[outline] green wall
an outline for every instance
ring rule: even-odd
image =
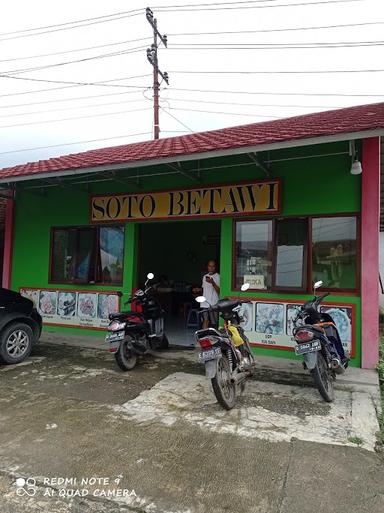
[[[50,232],[51,226],[73,226],[89,224],[89,195],[94,194],[120,192],[136,192],[172,189],[182,187],[199,187],[197,183],[179,174],[169,174],[172,169],[164,165],[138,169],[138,173],[143,175],[155,172],[165,174],[154,177],[143,177],[140,181],[140,189],[131,185],[106,179],[97,175],[88,188],[79,190],[79,186],[64,187],[58,186],[26,190],[39,183],[35,180],[20,184],[17,189],[12,279],[12,288],[17,290],[21,287],[48,287]],[[274,160],[340,152],[345,154],[275,162],[271,164],[271,177],[282,179],[282,211],[280,216],[302,216],[316,214],[351,213],[360,211],[361,199],[361,177],[349,174],[350,161],[347,142],[281,150],[259,154],[260,160]],[[245,180],[265,179],[264,172],[245,156],[232,156],[199,161],[201,169],[212,167],[217,168],[201,172],[201,184],[233,183]],[[122,290],[126,298],[136,281],[136,264],[138,229],[134,222],[125,224],[125,254],[123,287],[82,285],[78,289],[110,289]],[[221,295],[236,294],[231,289],[232,255],[232,218],[226,217],[221,220]],[[360,363],[360,298],[355,296],[330,296],[329,301],[347,302],[356,304],[357,313],[356,326],[357,351],[355,365]],[[308,297],[304,295],[256,293],[258,298],[304,299]],[[288,352],[269,349],[259,349],[264,354],[288,356]],[[87,333],[87,330],[49,327],[45,329]],[[183,170],[196,169],[196,162],[182,163]],[[132,174],[132,170],[119,172],[119,180],[124,180],[125,175]],[[184,226],[192,226],[192,221],[179,221]],[[59,286],[59,288],[77,288],[73,284]],[[237,168],[231,166],[239,163],[243,164]]]

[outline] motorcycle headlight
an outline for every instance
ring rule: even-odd
[[[108,329],[111,331],[119,331],[125,329],[126,325],[126,322],[122,322],[114,321],[111,323],[110,324]]]

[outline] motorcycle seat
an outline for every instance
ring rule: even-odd
[[[143,319],[143,315],[141,313],[137,312],[129,311],[125,311],[127,312],[119,312],[113,313],[109,315],[109,318],[112,322],[112,320],[123,321],[127,320],[127,318],[131,316],[134,317],[141,319],[139,320]]]

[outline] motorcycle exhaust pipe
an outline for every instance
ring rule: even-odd
[[[345,372],[345,368],[344,367],[341,363],[339,359],[335,358],[331,360],[330,365],[331,369],[335,371],[338,374],[342,374]]]
[[[237,385],[238,385],[250,376],[251,376],[252,373],[249,371],[244,371],[246,372],[241,372],[239,373],[235,376],[231,378],[231,382],[236,384]]]

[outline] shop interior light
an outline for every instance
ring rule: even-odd
[[[353,175],[358,175],[362,173],[362,166],[360,161],[356,159],[355,159],[352,164],[351,166],[350,173]]]
[[[349,153],[352,158],[352,162],[350,170],[351,175],[360,175],[362,172],[362,167],[361,163],[358,159],[357,157],[357,153],[355,145],[355,141],[351,140],[353,141],[350,141],[349,149]]]

